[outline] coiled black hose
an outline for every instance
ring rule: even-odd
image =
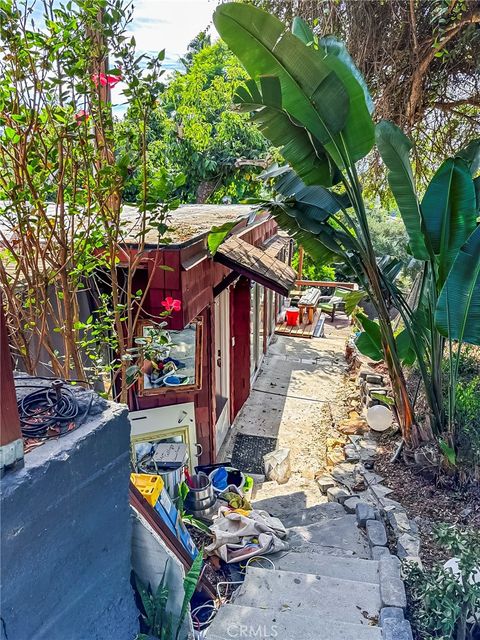
[[[36,390],[24,396],[17,404],[20,418],[22,435],[26,438],[43,438],[56,437],[66,434],[83,422],[89,411],[93,398],[93,392],[85,410],[79,419],[79,408],[78,401],[72,390],[61,381],[55,381],[51,387],[29,384],[17,385],[18,387],[35,388]],[[48,433],[49,429],[54,429],[53,433]]]

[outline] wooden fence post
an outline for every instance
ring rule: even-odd
[[[301,245],[299,248],[299,252],[298,273],[298,280],[302,280],[303,271],[304,251],[303,247]]]

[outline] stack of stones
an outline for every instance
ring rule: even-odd
[[[359,375],[359,384],[362,403],[368,408],[382,403],[378,398],[378,396],[383,396],[390,397],[390,391],[386,386],[384,376],[380,374],[367,370],[362,370]]]

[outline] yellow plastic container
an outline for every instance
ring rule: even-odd
[[[131,473],[131,481],[149,503],[154,507],[164,487],[164,482],[161,476],[146,474],[141,474]]]

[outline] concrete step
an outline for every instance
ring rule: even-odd
[[[252,506],[256,509],[263,509],[275,516],[278,509],[278,516],[286,528],[290,528],[296,526],[304,526],[320,522],[324,522],[341,517],[345,515],[345,509],[339,503],[327,502],[309,507],[300,509],[296,508],[291,499],[287,502],[287,498],[283,498],[284,504],[282,504],[282,499],[277,498],[274,502],[270,499],[253,501]]]
[[[293,552],[281,553],[268,556],[274,564],[276,569],[280,571],[290,571],[318,575],[379,585],[379,563],[376,561],[357,558],[339,557],[333,557],[327,554],[323,554],[316,552],[306,551],[304,552]]]
[[[345,511],[342,505],[338,503],[326,502],[325,503],[302,509],[297,511],[295,510],[291,512],[288,516],[284,517],[282,521],[285,527],[289,528],[297,526],[307,526],[311,524],[322,523],[345,516]]]
[[[370,559],[369,545],[365,533],[357,526],[356,515],[346,515],[342,517],[336,518],[323,522],[306,525],[297,526],[289,528],[288,541],[293,551],[311,551],[326,554]]]
[[[299,525],[307,525],[340,517],[345,515],[345,509],[338,503],[328,502],[326,496],[322,495],[319,488],[314,480],[307,480],[297,475],[293,475],[287,483],[280,485],[275,482],[267,481],[255,486],[250,501],[254,509],[267,511],[271,515],[279,518],[286,528]]]
[[[243,606],[268,608],[278,612],[288,610],[303,615],[304,611],[308,616],[313,610],[318,621],[328,620],[359,624],[376,623],[381,607],[380,589],[378,585],[324,576],[288,571],[271,570],[248,567],[244,582],[235,593],[232,604]]]
[[[312,611],[310,616],[298,614],[289,610],[277,611],[271,609],[251,607],[227,604],[222,606],[208,630],[206,636],[206,640],[231,640],[237,638],[263,640],[276,638],[280,640],[381,640],[382,636],[380,628],[370,626],[366,619],[360,624],[355,624],[318,618],[316,611]]]

